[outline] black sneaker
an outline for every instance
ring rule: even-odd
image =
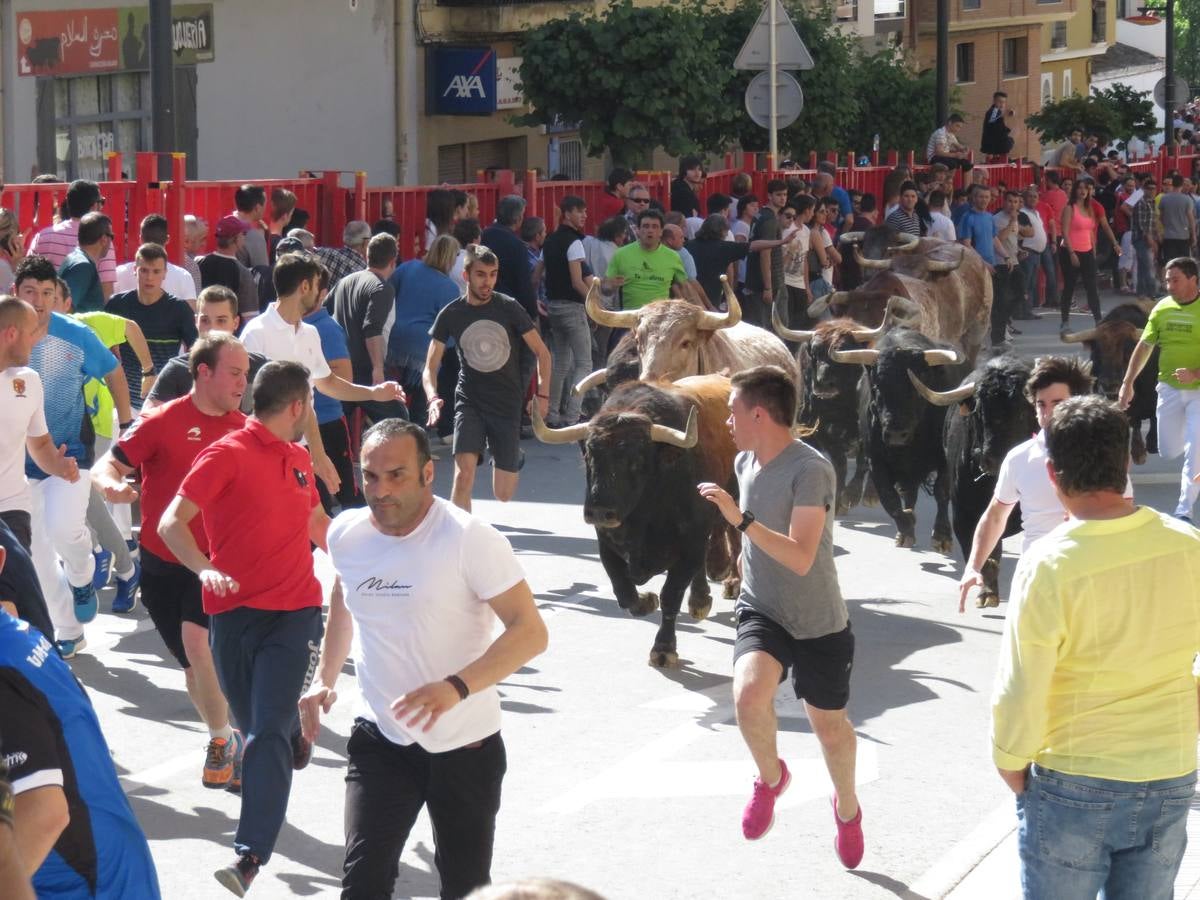
[[[261,863],[258,857],[249,853],[244,853],[239,855],[236,861],[230,865],[215,871],[214,876],[218,882],[236,896],[243,898],[260,870]]]
[[[305,768],[311,760],[313,750],[312,745],[300,732],[294,732],[291,738],[291,744],[293,756],[293,770],[301,770]]]

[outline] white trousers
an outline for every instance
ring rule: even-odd
[[[1180,491],[1175,514],[1191,516],[1193,507],[1200,492],[1200,485],[1194,484],[1191,478],[1200,472],[1200,389],[1180,390],[1161,382],[1157,386],[1157,420],[1159,455],[1164,459],[1174,459],[1182,454],[1184,458]]]
[[[94,576],[94,562],[91,537],[86,520],[90,489],[90,471],[81,468],[79,480],[73,483],[54,477],[31,481],[32,502],[32,557],[52,622],[55,627],[57,640],[75,640],[83,634],[83,628],[75,617],[74,601],[70,586],[90,585]]]

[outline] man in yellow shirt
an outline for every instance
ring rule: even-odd
[[[1046,432],[1047,469],[1070,518],[1031,547],[1017,567],[995,683],[992,722],[993,758],[1001,776],[1016,795],[1023,894],[1031,900],[1093,900],[1102,889],[1106,900],[1156,900],[1170,898],[1186,842],[1186,819],[1196,784],[1197,689],[1191,669],[1200,644],[1200,533],[1189,525],[1123,498],[1129,461],[1129,423],[1117,406],[1096,395],[1069,398],[1057,406]]]

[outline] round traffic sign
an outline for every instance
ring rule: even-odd
[[[781,129],[788,127],[797,120],[803,108],[804,100],[800,84],[788,72],[776,71],[776,128]],[[745,94],[745,107],[752,120],[761,127],[770,128],[770,71],[764,71],[755,76],[747,86]]]
[[[1174,86],[1174,101],[1177,108],[1182,106],[1190,101],[1190,88],[1186,80],[1181,76],[1177,74],[1173,76]],[[1166,103],[1166,78],[1162,77],[1156,84],[1153,90],[1153,97],[1156,105],[1165,109]]]

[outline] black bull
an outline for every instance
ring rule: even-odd
[[[713,479],[736,496],[736,482],[732,476],[733,441],[724,425],[730,388],[728,379],[718,375],[684,379],[679,386],[627,383],[616,388],[589,424],[550,430],[536,417],[534,425],[540,439],[552,443],[582,441],[587,481],[583,518],[595,527],[601,560],[620,607],[637,616],[649,615],[661,602],[652,592],[639,592],[636,587],[666,571],[661,594],[662,620],[648,660],[653,667],[672,667],[678,664],[675,627],[685,590],[689,590],[689,614],[697,620],[707,617],[712,601],[707,575],[726,580],[726,594],[730,591],[734,567],[732,534],[714,505],[700,496],[697,484]]]
[[[1030,437],[1038,429],[1035,413],[1023,391],[1031,373],[1031,364],[1013,355],[1007,354],[989,360],[978,367],[955,389],[939,393],[922,386],[917,387],[930,403],[948,408],[944,430],[954,534],[965,561],[969,561],[975,531],[993,497],[1000,465],[1010,450]],[[999,602],[999,569],[1002,544],[998,541],[981,568],[983,583],[977,599],[979,606],[997,606]],[[1003,537],[1021,530],[1019,508],[1009,516]]]

